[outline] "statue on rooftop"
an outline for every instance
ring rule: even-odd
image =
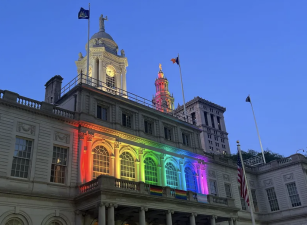
[[[160,71],[162,71],[162,66],[160,62],[159,67]]]
[[[103,18],[103,14],[102,13],[99,19],[99,22],[100,30],[104,32],[105,32],[105,28],[104,23],[105,20],[108,20],[106,15],[106,18]]]
[[[125,57],[123,56],[125,56],[125,52],[123,48],[121,51],[121,56]]]
[[[80,60],[81,58],[82,60],[83,56],[81,52],[80,51],[78,55]]]

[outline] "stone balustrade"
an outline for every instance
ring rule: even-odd
[[[0,90],[0,99],[2,99],[9,102],[16,103],[20,105],[45,112],[64,117],[72,119],[74,119],[75,115],[75,112],[74,112],[54,106],[53,104],[45,103],[47,102],[42,102],[25,97],[19,95],[19,94],[5,90]]]
[[[117,189],[118,190],[129,192],[145,194],[149,195],[151,194],[150,189],[150,184],[146,184],[143,182],[137,182],[126,180],[121,179],[117,179],[114,177],[105,175],[101,175],[93,180],[79,186],[79,195],[88,194],[93,192],[100,191],[105,190],[103,191],[109,190],[113,191]],[[162,188],[162,197],[170,198],[179,200],[183,199],[187,201],[202,202],[198,200],[198,194],[194,192],[190,191],[186,191],[186,198],[177,198],[176,189],[167,186]],[[225,198],[211,195],[207,195],[207,201],[206,203],[202,201],[205,204],[210,204],[236,208],[235,207],[234,199],[229,198]]]

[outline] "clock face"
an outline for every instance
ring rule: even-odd
[[[113,67],[109,66],[106,68],[106,74],[111,77],[114,77],[115,73],[115,69]]]

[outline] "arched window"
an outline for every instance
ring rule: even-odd
[[[145,183],[156,185],[158,184],[157,175],[157,167],[155,162],[152,158],[148,157],[144,160],[145,166]]]
[[[185,171],[185,175],[186,185],[187,190],[195,192],[197,192],[197,182],[196,177],[192,170],[188,167],[186,167],[184,173]]]
[[[120,155],[121,160],[121,178],[124,179],[131,180],[135,180],[135,164],[134,159],[130,153],[126,152],[125,152]]]
[[[178,188],[178,184],[177,171],[175,167],[172,163],[168,162],[168,164],[167,162],[165,166],[166,172],[166,176],[167,186],[171,187],[172,188]]]
[[[105,147],[100,145],[98,146],[96,146],[93,150],[93,177],[94,179],[100,175],[103,174],[109,175],[109,154]]]
[[[16,218],[14,218],[10,219],[8,222],[7,221],[5,225],[24,225],[24,224],[21,220]]]

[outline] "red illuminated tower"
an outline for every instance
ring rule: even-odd
[[[168,81],[164,76],[164,72],[163,74],[161,63],[159,66],[160,69],[158,74],[158,78],[155,80],[156,92],[155,96],[154,96],[152,101],[155,106],[157,110],[164,112],[171,112],[174,108],[174,99],[172,94],[171,96],[168,87]]]

